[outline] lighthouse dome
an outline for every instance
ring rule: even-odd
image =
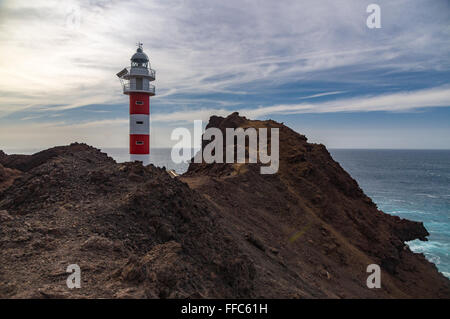
[[[137,50],[137,51],[131,58],[131,62],[134,62],[139,64],[143,63],[147,63],[149,60],[148,56],[144,53],[141,47],[140,46]]]

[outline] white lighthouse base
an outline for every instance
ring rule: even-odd
[[[141,163],[145,166],[149,164],[150,163],[150,159],[149,154],[130,154],[130,160],[131,162],[138,161],[143,162]]]

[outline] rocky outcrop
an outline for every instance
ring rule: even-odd
[[[191,164],[187,173],[175,179],[164,170],[151,165],[144,167],[138,163],[118,163],[97,149],[78,143],[54,148],[31,155],[7,155],[0,152],[0,182],[7,180],[9,184],[0,189],[0,296],[6,298],[246,298],[272,297],[277,298],[416,298],[449,297],[449,283],[423,255],[412,253],[404,242],[417,238],[424,240],[428,234],[422,223],[404,220],[385,214],[365,195],[356,182],[332,158],[324,146],[308,143],[305,137],[274,121],[251,121],[235,113],[226,118],[212,117],[208,127],[280,127],[280,169],[276,175],[260,175],[259,164]],[[382,267],[382,289],[368,289],[366,285],[366,266],[374,262]],[[66,267],[77,263],[81,269],[81,289],[68,290]]]
[[[275,121],[251,121],[234,113],[225,118],[213,116],[207,127],[219,128],[224,134],[227,127],[280,128],[280,164],[278,173],[273,175],[260,175],[259,164],[221,164],[191,163],[188,172],[181,178],[213,204],[222,218],[224,227],[230,232],[241,238],[240,248],[248,254],[258,270],[256,281],[266,283],[255,289],[258,295],[265,297],[293,297],[297,296],[316,297],[450,297],[449,280],[437,271],[435,265],[428,262],[423,255],[412,253],[405,242],[415,239],[426,240],[428,233],[422,223],[402,219],[384,213],[365,195],[356,182],[331,156],[323,145],[308,143],[306,137]],[[374,290],[366,288],[367,266],[373,263],[381,265],[383,274],[383,288]],[[247,235],[257,234],[257,241]],[[271,289],[264,289],[268,285]]]
[[[24,155],[20,154],[6,155],[4,152],[0,151],[0,162],[3,166],[15,169],[26,172],[42,164],[59,155],[64,155],[71,152],[83,152],[90,151],[91,147],[85,144],[79,143],[72,143],[69,150],[66,146],[56,147],[39,152],[32,155]]]
[[[4,166],[0,164],[0,192],[12,185],[13,181],[20,175],[20,171],[13,169],[9,168],[5,168]]]
[[[1,149],[0,152],[0,161],[3,161],[1,160],[7,157],[7,156],[6,152],[5,154]]]
[[[241,253],[233,239],[226,235],[218,223],[216,215],[202,197],[179,180],[171,178],[164,170],[152,166],[144,167],[139,163],[118,164],[98,150],[83,144],[75,144],[42,152],[37,156],[21,156],[20,161],[8,159],[5,164],[25,169],[21,176],[15,180],[14,185],[0,193],[1,229],[0,236],[0,297],[150,297],[239,297],[252,296],[254,267],[246,256]],[[82,272],[82,289],[71,291],[66,286],[66,267],[70,264],[78,264]]]

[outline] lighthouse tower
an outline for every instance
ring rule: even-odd
[[[151,69],[148,57],[143,51],[142,46],[139,42],[137,50],[131,58],[131,67],[125,68],[117,74],[123,87],[123,93],[129,96],[129,111],[130,115],[129,126],[129,143],[130,161],[141,161],[144,165],[148,165],[150,160],[149,156],[150,146],[149,132],[150,96],[155,96],[155,86],[149,83],[155,80],[155,71]]]

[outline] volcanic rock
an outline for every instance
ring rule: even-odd
[[[331,156],[324,145],[308,143],[306,137],[275,121],[253,121],[234,113],[225,118],[212,116],[207,126],[220,129],[225,134],[226,128],[279,128],[279,171],[272,175],[262,175],[259,168],[262,164],[223,164],[191,163],[188,170],[181,179],[205,197],[216,209],[224,227],[236,238],[241,237],[246,240],[237,241],[240,249],[250,257],[256,269],[254,294],[259,297],[288,297],[298,295],[309,297],[339,297],[343,295],[354,298],[413,298],[450,297],[450,281],[438,272],[435,265],[427,261],[423,255],[412,253],[405,242],[416,239],[427,240],[428,233],[422,223],[403,219],[383,213],[363,192],[356,182]],[[382,268],[382,289],[368,289],[366,285],[367,276],[366,269],[369,264],[379,264]],[[262,247],[271,247],[277,251],[277,255],[267,255]],[[257,234],[256,241],[253,235],[244,236],[241,234]]]
[[[243,297],[252,295],[254,267],[248,257],[241,253],[233,239],[226,235],[218,222],[216,216],[202,196],[177,179],[173,179],[163,170],[152,165],[144,167],[139,163],[118,164],[95,148],[80,143],[59,147],[28,156],[14,156],[2,160],[4,164],[24,170],[11,186],[0,193],[1,230],[0,235],[0,297],[17,298],[141,297],[155,298],[184,297],[199,294],[204,297]],[[78,264],[81,269],[82,288],[70,290],[66,285],[68,274],[64,272],[69,264]]]
[[[52,148],[32,155],[7,155],[0,151],[0,262],[0,298],[307,298],[449,298],[450,283],[423,255],[412,253],[405,242],[414,239],[425,240],[428,234],[422,223],[405,220],[381,212],[322,145],[308,143],[305,137],[275,121],[251,121],[235,113],[227,117],[212,117],[208,126],[224,130],[228,127],[278,127],[280,131],[280,169],[276,175],[260,175],[259,164],[190,164],[187,174],[174,178],[164,170],[151,165],[145,167],[138,163],[117,163],[98,149],[79,143]],[[382,286],[379,290],[366,288],[367,266],[374,263],[382,266]],[[81,288],[68,289],[66,268],[72,264],[80,265],[81,272]]]

